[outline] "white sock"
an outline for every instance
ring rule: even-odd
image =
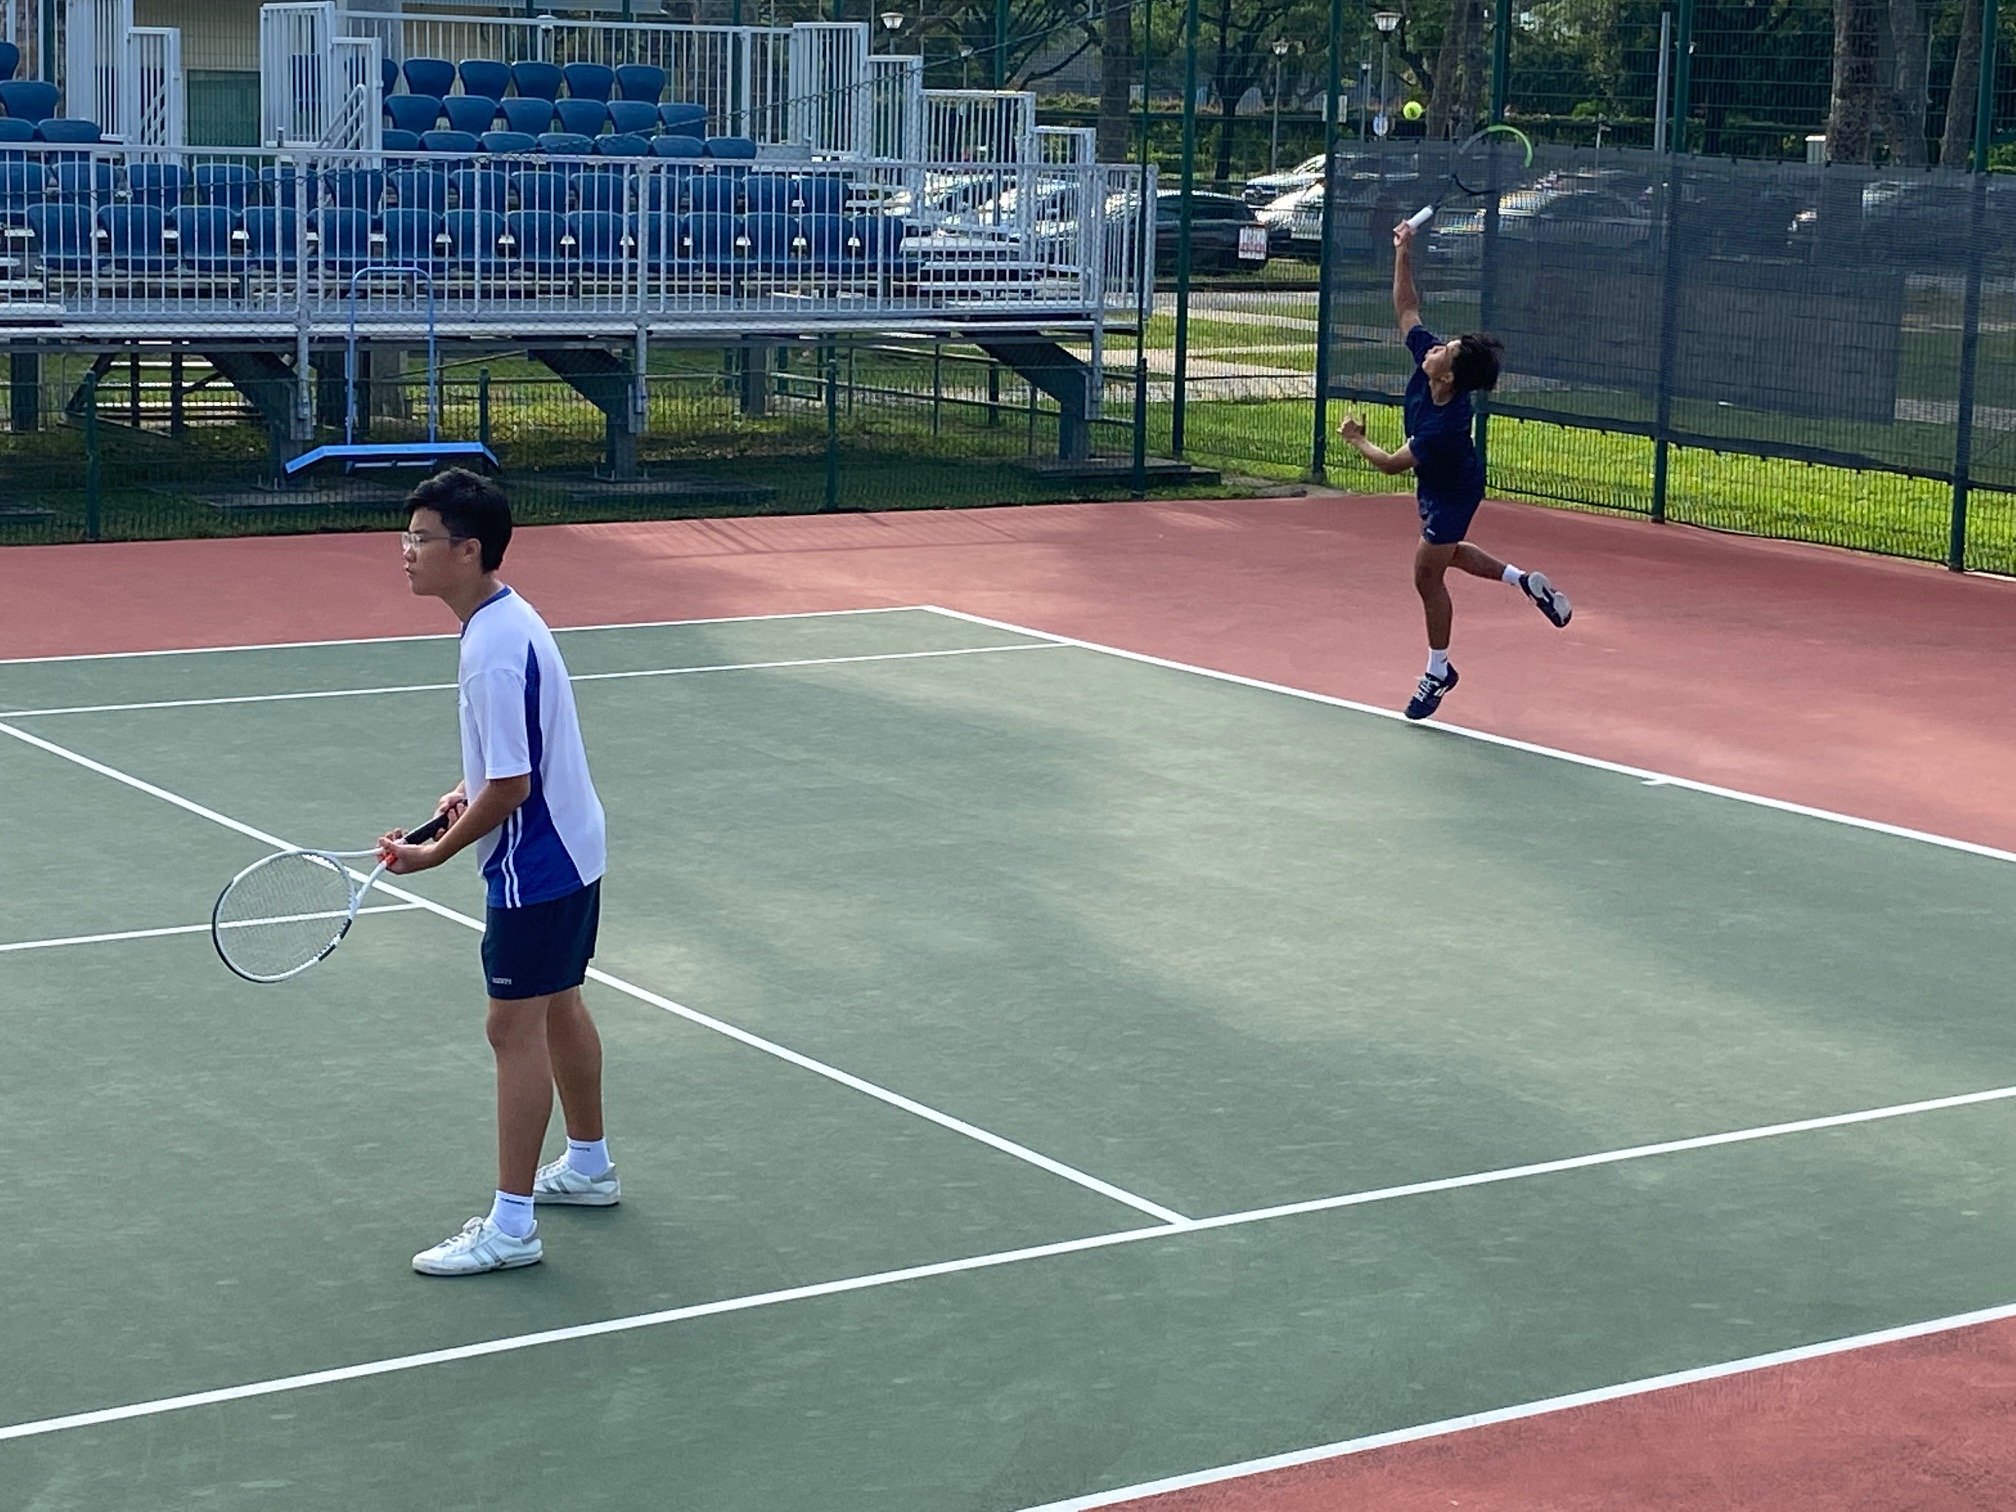
[[[522,1239],[530,1235],[534,1227],[534,1204],[531,1196],[506,1193],[500,1189],[496,1191],[489,1221],[502,1232],[514,1238]]]
[[[1448,668],[1448,654],[1445,648],[1440,650],[1431,648],[1429,655],[1428,672],[1431,676],[1442,677],[1446,675]]]
[[[599,1177],[608,1171],[612,1164],[608,1152],[606,1138],[593,1141],[579,1141],[568,1138],[567,1166],[575,1173],[590,1177]]]
[[[1521,569],[1507,563],[1501,575],[1504,582],[1515,587],[1522,586],[1521,579],[1524,575]]]

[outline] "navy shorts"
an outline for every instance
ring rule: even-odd
[[[1482,499],[1462,505],[1424,500],[1418,500],[1423,540],[1431,545],[1444,546],[1463,541]]]
[[[545,996],[581,986],[595,949],[599,924],[600,880],[557,899],[515,908],[489,907],[481,952],[488,997],[509,1000]]]

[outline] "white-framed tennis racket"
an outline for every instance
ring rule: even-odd
[[[254,983],[277,983],[303,973],[331,954],[348,933],[368,892],[388,868],[381,860],[360,882],[358,870],[345,863],[378,856],[376,848],[356,851],[288,850],[267,856],[240,871],[223,889],[212,908],[212,941],[222,962],[238,976]],[[449,827],[449,815],[443,814],[403,836],[402,843],[419,844],[434,840]]]

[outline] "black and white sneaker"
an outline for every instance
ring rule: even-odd
[[[1458,674],[1453,664],[1448,666],[1446,673],[1439,677],[1432,674],[1423,675],[1415,695],[1404,711],[1405,717],[1411,720],[1425,719],[1436,712],[1444,695],[1457,685]]]
[[[1546,576],[1539,572],[1522,572],[1518,583],[1527,596],[1556,627],[1566,627],[1572,616],[1572,607],[1567,597],[1554,588]]]

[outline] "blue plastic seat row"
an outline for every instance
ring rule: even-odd
[[[81,118],[51,117],[33,120],[24,115],[10,114],[0,118],[0,143],[15,144],[36,143],[70,145],[91,145],[102,141],[102,131],[98,123]],[[0,91],[8,86],[0,83]]]
[[[381,148],[388,152],[419,152],[469,156],[538,153],[550,156],[705,158],[721,162],[749,162],[759,155],[752,139],[741,137],[696,138],[667,132],[649,137],[631,132],[592,136],[568,132],[546,132],[536,135],[512,131],[491,131],[480,134],[440,129],[417,133],[388,128],[382,133]]]
[[[382,112],[392,128],[417,134],[432,130],[445,118],[448,128],[480,135],[490,130],[500,116],[508,130],[535,135],[556,129],[593,137],[609,130],[616,133],[650,135],[662,130],[692,132],[705,129],[706,106],[686,102],[660,103],[640,100],[603,101],[571,98],[554,101],[533,97],[497,98],[485,95],[464,94],[443,96],[409,93],[386,96]]]
[[[409,92],[446,98],[459,78],[464,94],[501,99],[513,88],[518,97],[557,101],[564,86],[568,98],[609,102],[614,99],[657,104],[668,83],[666,71],[653,65],[633,63],[615,66],[584,62],[560,65],[532,59],[511,63],[490,59],[464,59],[455,65],[442,58],[408,58],[402,68],[391,60],[385,60],[385,94],[390,94],[402,72]]]
[[[457,211],[391,210],[376,218],[364,210],[324,208],[303,219],[291,208],[254,206],[239,214],[219,206],[113,205],[93,211],[76,203],[31,206],[26,219],[46,273],[124,277],[296,272],[306,242],[312,267],[344,275],[372,263],[416,264],[452,277],[507,278],[516,272],[543,275],[614,274],[640,259],[647,271],[675,263],[706,271],[780,272],[795,269],[833,273],[887,269],[901,259],[902,221],[881,216],[702,213],[629,215],[602,211]]]

